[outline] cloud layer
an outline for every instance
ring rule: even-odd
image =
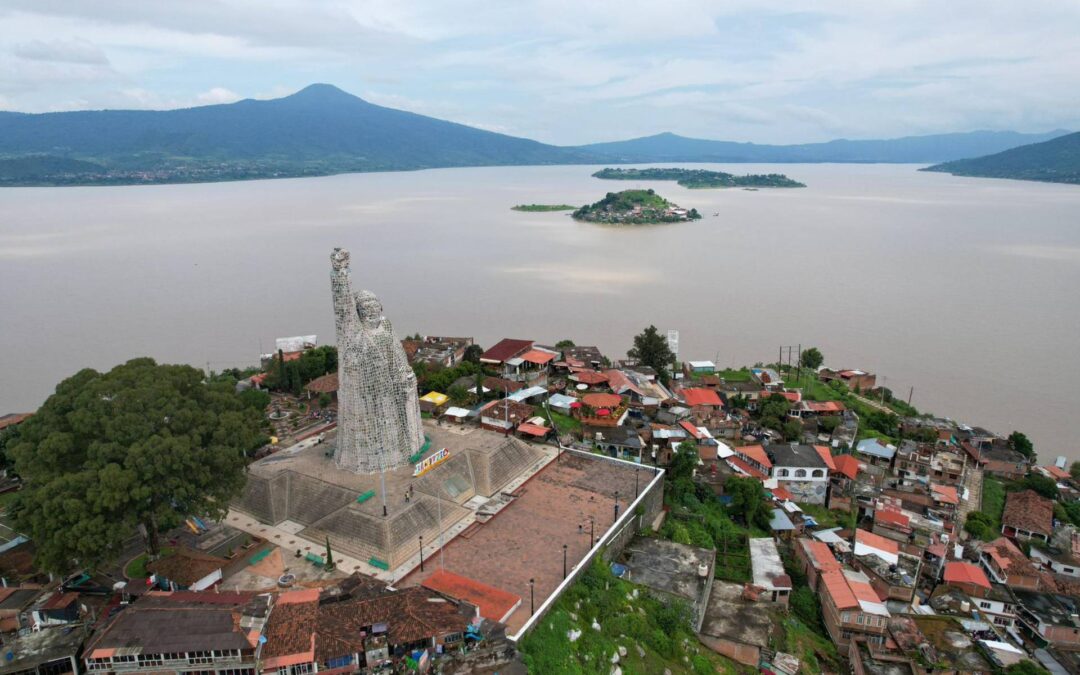
[[[150,3],[139,0],[7,0],[0,11],[0,108],[33,112],[111,107],[168,108],[282,95],[315,81],[329,82],[376,102],[545,141],[571,144],[671,131],[693,136],[766,142],[815,141],[838,137],[878,137],[985,128],[1030,131],[1080,127],[1080,3],[1040,0],[1017,3],[894,1],[855,3],[825,0],[804,11],[778,0],[672,0],[668,2],[527,0],[504,3],[477,0],[408,2],[400,0],[224,0],[196,3]]]

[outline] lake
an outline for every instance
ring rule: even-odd
[[[667,182],[600,181],[587,166],[470,168],[231,183],[132,187],[12,188],[0,190],[0,412],[33,410],[60,380],[87,366],[102,369],[139,355],[216,369],[255,363],[277,336],[317,333],[321,342],[333,342],[328,256],[335,245],[351,250],[354,284],[377,292],[399,334],[472,335],[485,347],[505,336],[550,343],[567,337],[619,358],[645,325],[681,331],[681,358],[715,360],[723,366],[775,361],[780,345],[819,346],[829,366],[869,369],[889,388],[921,409],[1007,434],[1017,428],[1031,436],[1044,463],[1060,454],[1080,459],[1071,424],[1080,378],[1080,187],[960,177],[918,171],[911,165],[699,165],[737,173],[778,171],[809,185],[804,190],[689,190]],[[690,223],[619,228],[576,222],[563,213],[511,212],[517,203],[588,203],[611,191],[644,185],[705,217]]]

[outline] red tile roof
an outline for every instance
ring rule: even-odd
[[[838,472],[853,480],[857,477],[859,470],[859,462],[853,455],[840,455],[832,459]]]
[[[542,365],[554,360],[556,354],[537,350],[530,350],[521,356],[522,360],[535,364]]]
[[[0,416],[0,431],[10,426],[18,425],[33,415],[33,413],[11,413]]]
[[[606,375],[593,370],[581,370],[581,371],[574,373],[570,376],[570,379],[581,383],[594,386],[605,383],[609,381],[609,377]]]
[[[802,397],[800,392],[794,391],[785,391],[781,392],[777,391],[763,391],[759,397],[763,400],[767,399],[772,396],[780,396],[791,402],[796,403],[800,401]]]
[[[959,499],[958,492],[955,486],[950,486],[935,484],[931,484],[930,487],[934,498],[940,502],[954,505],[959,504]]]
[[[833,457],[828,447],[819,445],[813,446],[815,450],[823,460],[830,471],[836,471],[836,466]]]
[[[700,439],[705,437],[697,427],[689,421],[685,420],[681,420],[679,424],[689,435],[695,439]]]
[[[437,571],[422,582],[421,586],[466,602],[478,607],[481,617],[502,622],[521,602],[520,596],[442,569]]]
[[[715,390],[703,388],[688,388],[682,390],[682,396],[687,405],[692,407],[697,406],[708,406],[723,407],[722,401]]]
[[[1057,479],[1069,479],[1072,475],[1067,471],[1054,465],[1048,465],[1050,466],[1040,467],[1051,476]]]
[[[752,466],[737,456],[732,456],[725,459],[729,464],[750,476],[763,481],[767,479],[768,476],[756,468]]]
[[[1001,522],[1004,526],[1043,534],[1048,537],[1053,534],[1053,518],[1054,502],[1029,489],[1019,492],[1009,493],[1006,498],[1006,502]]]
[[[825,412],[842,412],[846,409],[843,403],[832,401],[825,401],[821,402],[815,401],[807,401],[805,404],[807,409],[812,412],[820,413]]]
[[[545,427],[536,424],[528,423],[522,423],[516,428],[520,432],[530,434],[530,435],[540,437],[546,436],[551,430]]]
[[[827,545],[823,542],[811,539],[800,539],[799,542],[803,547],[807,558],[815,570],[823,573],[828,572],[837,571],[841,569],[841,565]]]
[[[226,558],[221,558],[188,548],[182,547],[170,555],[147,564],[146,569],[150,572],[182,586],[190,586],[218,570],[222,569],[228,562]]]
[[[835,606],[839,609],[848,609],[860,607],[859,603],[846,578],[840,570],[826,571],[821,576],[822,586],[826,595],[829,596]]]
[[[763,446],[759,445],[749,445],[733,448],[736,453],[744,455],[764,467],[769,468],[773,466],[771,460],[769,459]]]
[[[581,400],[584,404],[593,408],[614,408],[619,406],[622,402],[622,398],[616,394],[600,393],[591,393],[583,396]]]
[[[879,522],[885,524],[899,526],[903,528],[908,528],[910,524],[910,518],[904,514],[896,511],[881,509],[875,510],[874,519],[875,523]]]
[[[487,350],[480,356],[481,360],[491,361],[500,363],[521,354],[532,347],[533,341],[529,340],[513,339],[503,339]]]
[[[315,626],[319,608],[319,588],[284,592],[279,595],[270,614],[263,632],[266,640],[261,652],[262,666],[269,670],[313,661],[315,657]]]
[[[990,589],[991,585],[987,577],[981,568],[971,563],[955,561],[946,563],[944,570],[944,579],[945,583],[971,584]]]
[[[983,545],[981,550],[992,558],[999,568],[1007,574],[1011,571],[1031,574],[1035,574],[1034,563],[1022,553],[1012,541],[1003,536],[987,544]]]
[[[314,379],[307,384],[304,388],[308,391],[316,393],[332,393],[337,391],[338,387],[338,373],[333,372]]]
[[[856,542],[872,548],[893,554],[899,554],[899,546],[897,542],[863,529],[857,529],[855,537]]]
[[[794,501],[794,496],[786,489],[782,487],[778,487],[774,488],[770,488],[768,491],[776,498],[781,500],[790,501]]]

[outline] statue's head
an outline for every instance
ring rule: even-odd
[[[369,291],[365,290],[360,290],[355,295],[355,301],[357,313],[363,325],[367,328],[373,328],[379,325],[383,318],[383,307],[377,297]]]
[[[333,250],[331,257],[332,266],[335,271],[339,271],[348,268],[349,265],[350,255],[348,251],[339,247]]]

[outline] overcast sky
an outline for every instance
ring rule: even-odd
[[[570,144],[627,138],[667,131],[698,137],[764,142],[791,142],[880,137],[980,129],[1039,131],[1080,128],[1080,1],[1068,0],[816,2],[797,12],[789,1],[633,0],[205,0],[162,2],[148,0],[3,0],[0,4],[0,109],[34,112],[107,108],[173,108],[284,95],[313,82],[329,82],[373,102],[551,143]]]

